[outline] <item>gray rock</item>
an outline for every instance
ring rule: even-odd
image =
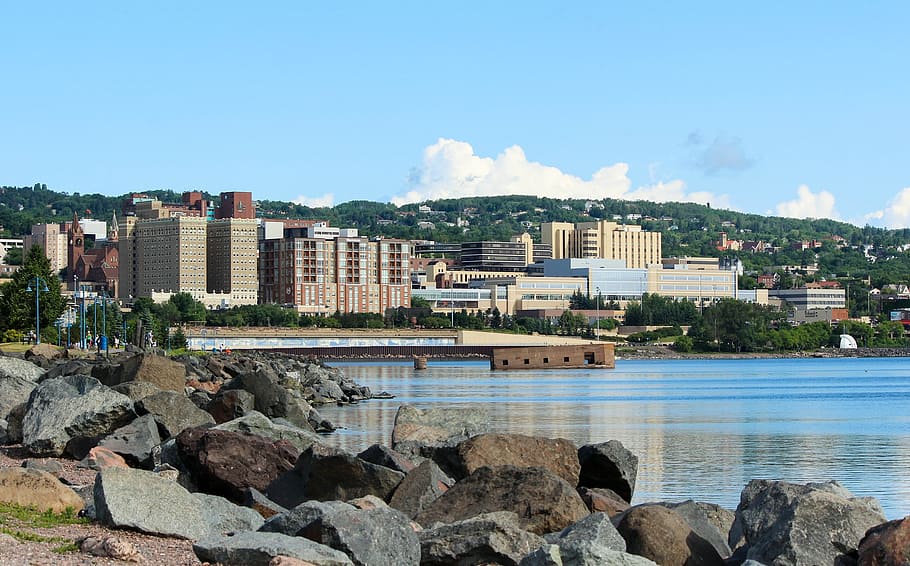
[[[559,538],[556,542],[560,550],[561,558],[565,564],[600,564],[613,552],[626,552],[626,543],[605,513],[594,513],[561,531]]]
[[[559,547],[555,544],[548,544],[542,546],[533,552],[527,555],[519,562],[519,566],[564,566],[561,556]]]
[[[189,491],[194,492],[199,491],[193,479],[192,474],[185,462],[180,457],[179,450],[176,444],[176,439],[173,438],[163,442],[152,451],[154,470],[166,468],[177,471],[177,483]]]
[[[176,436],[185,429],[199,426],[214,425],[214,420],[211,415],[195,406],[184,394],[172,391],[161,391],[161,392],[145,397],[135,403],[136,411],[139,415],[151,414],[154,418],[164,439]]]
[[[604,443],[581,446],[578,452],[581,468],[578,485],[582,487],[595,488],[609,488],[630,503],[635,487],[638,464],[638,458],[628,450],[618,440],[611,440]]]
[[[20,375],[12,375],[6,374],[0,367],[0,418],[6,419],[13,408],[28,401],[29,397],[32,392],[38,385],[36,381]],[[4,362],[15,359],[8,358],[0,357],[0,362]],[[19,360],[15,360],[36,367],[32,364]]]
[[[199,561],[221,564],[225,566],[269,566],[271,560],[277,556],[288,556],[318,566],[352,566],[351,560],[343,553],[305,538],[267,532],[243,532],[230,536],[221,536],[209,537],[194,544],[193,549]]]
[[[0,356],[0,382],[9,378],[13,378],[33,383],[37,383],[45,372],[45,370],[39,366],[28,361],[16,358],[4,356]]]
[[[478,434],[488,432],[490,419],[486,411],[478,407],[460,408],[443,408],[419,409],[411,405],[401,405],[397,412],[392,433],[392,448],[406,456],[423,455],[421,447],[453,447],[460,442]]]
[[[131,400],[127,397],[113,391],[93,378],[81,375],[75,375],[43,381],[31,394],[22,423],[23,444],[34,454],[40,456],[61,456],[64,452],[81,459],[99,439],[129,422],[135,417]]]
[[[258,411],[252,411],[242,416],[215,426],[214,430],[221,430],[254,434],[273,441],[285,440],[302,452],[314,444],[321,443],[322,439],[312,431],[294,426],[288,426],[275,423]]]
[[[200,502],[209,524],[209,532],[213,534],[223,534],[246,531],[254,531],[260,528],[265,521],[260,514],[251,508],[235,505],[223,497],[202,493],[191,494]]]
[[[365,462],[353,455],[338,449],[318,444],[314,444],[300,454],[294,469],[284,474],[270,484],[266,492],[269,498],[286,507],[292,507],[307,499],[323,500],[348,500],[371,494],[387,501],[404,476],[400,472]]]
[[[101,441],[99,445],[112,451],[123,457],[131,466],[143,468],[151,468],[153,464],[152,452],[161,442],[157,424],[153,415],[148,414],[135,419],[130,423],[116,430]]]
[[[426,460],[408,473],[395,490],[389,502],[390,506],[402,512],[410,518],[414,518],[450,488],[455,482],[443,473],[441,469],[431,460]]]
[[[315,540],[316,536],[314,533],[315,526],[325,518],[341,510],[352,510],[357,509],[352,505],[339,501],[306,501],[287,511],[270,518],[258,529],[263,532],[276,532],[291,536],[304,536]]]
[[[517,565],[523,557],[545,544],[544,538],[521,529],[517,516],[510,512],[492,512],[449,524],[441,524],[420,532],[421,563],[431,565],[456,564],[486,564]]]
[[[23,429],[22,431],[24,417],[27,409],[27,402],[15,406],[10,411],[6,419],[6,426],[5,430],[6,436],[6,442],[10,444],[19,443],[23,443]]]
[[[21,465],[23,468],[44,471],[59,477],[59,474],[63,471],[63,467],[58,460],[49,460],[27,459],[22,461]]]
[[[92,374],[93,367],[87,360],[74,359],[76,360],[67,360],[56,364],[45,372],[38,381],[42,381],[72,375],[84,375],[94,377]]]
[[[9,422],[5,419],[0,419],[0,445],[4,445],[14,443],[9,440]]]
[[[743,490],[729,538],[732,547],[742,534],[748,548],[747,558],[771,565],[795,565],[838,564],[855,554],[864,535],[868,529],[886,521],[882,508],[874,498],[856,498],[836,482],[801,485],[778,481],[752,480]]]
[[[420,542],[408,518],[399,511],[386,507],[366,509],[339,506],[334,511],[323,516],[322,520],[315,523],[307,536],[316,541],[348,554],[354,564],[360,566],[383,566],[387,564],[406,565],[418,565],[421,559],[421,549]]]
[[[96,477],[94,495],[97,518],[101,523],[112,527],[133,529],[152,534],[196,540],[213,534],[207,508],[203,505],[201,500],[176,483],[163,478],[152,472],[133,469],[112,467],[102,471]]]
[[[270,418],[278,417],[287,419],[295,425],[301,427],[308,427],[308,418],[311,408],[299,394],[284,387],[275,373],[264,366],[255,371],[243,374],[234,379],[244,389],[255,397],[255,409]]]

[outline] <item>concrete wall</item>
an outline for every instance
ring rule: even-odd
[[[550,368],[577,368],[592,367],[615,368],[614,345],[606,344],[599,344],[535,347],[516,347],[494,348],[491,360],[491,369],[499,370],[545,369]]]

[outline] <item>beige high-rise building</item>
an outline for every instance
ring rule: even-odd
[[[206,239],[207,251],[207,288],[209,292],[230,295],[230,305],[256,304],[258,297],[258,240],[257,223],[255,219],[225,218],[208,222]]]
[[[204,300],[207,290],[207,249],[206,222],[204,218],[184,216],[169,218],[141,220],[136,223],[130,236],[133,246],[132,266],[134,280],[133,297],[151,297],[153,292],[166,293],[188,293],[198,300]]]
[[[645,231],[638,225],[621,225],[613,222],[603,220],[575,224],[564,222],[549,222],[541,224],[541,242],[552,246],[553,259],[582,258],[619,259],[625,261],[627,268],[647,268],[648,265],[661,263],[661,233]]]
[[[68,257],[67,234],[65,230],[61,231],[61,225],[55,223],[51,224],[43,224],[33,225],[31,234],[24,237],[23,247],[25,256],[34,245],[41,247],[50,261],[52,271],[57,272],[66,268]]]

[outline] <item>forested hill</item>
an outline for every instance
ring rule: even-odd
[[[728,211],[690,203],[660,203],[606,199],[597,201],[565,200],[527,196],[502,196],[498,197],[471,197],[433,201],[398,207],[392,204],[364,201],[346,202],[331,208],[312,208],[282,201],[258,200],[258,212],[261,217],[322,219],[335,226],[359,228],[363,235],[444,241],[503,240],[526,230],[539,241],[539,223],[549,221],[577,222],[622,217],[618,222],[640,224],[644,229],[663,232],[663,255],[734,255],[742,258],[749,270],[762,271],[774,266],[820,263],[820,277],[841,276],[860,277],[871,276],[876,285],[905,282],[910,278],[910,257],[903,249],[910,241],[910,230],[887,230],[868,226],[862,227],[826,219],[802,220]],[[35,223],[60,221],[71,218],[74,211],[80,215],[109,221],[112,212],[119,212],[123,196],[55,192],[42,185],[31,187],[0,187],[0,223],[4,237],[25,235]],[[773,253],[723,252],[715,247],[722,230],[732,240],[761,241],[778,249]],[[143,193],[171,202],[180,201],[180,193],[167,190],[156,190]],[[794,250],[794,244],[805,240],[818,240],[823,244],[816,250]],[[833,235],[844,239],[841,244],[831,240]],[[206,193],[213,201],[218,196]]]

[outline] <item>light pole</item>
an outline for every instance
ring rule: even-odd
[[[40,344],[40,292],[49,292],[49,289],[45,280],[41,277],[36,275],[29,283],[26,289],[26,292],[32,292],[32,281],[34,281],[35,302],[36,308],[36,324],[35,328],[36,340],[35,344]]]

